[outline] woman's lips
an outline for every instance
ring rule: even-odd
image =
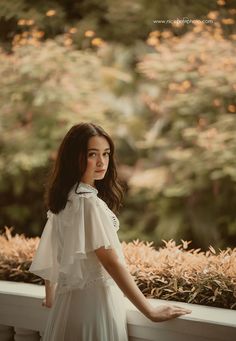
[[[94,172],[100,173],[105,172],[105,169],[101,170],[98,170]]]

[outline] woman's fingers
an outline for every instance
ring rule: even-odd
[[[161,306],[154,308],[151,315],[150,319],[155,322],[161,322],[165,321],[185,315],[191,313],[191,310],[179,306],[169,305],[161,305]]]
[[[169,315],[169,319],[175,318],[191,313],[191,311],[187,309],[181,307],[175,306],[171,306],[170,308]]]
[[[176,313],[178,313],[182,315],[185,314],[190,314],[192,311],[189,309],[184,308],[179,306],[173,306],[175,310],[176,308]]]
[[[46,299],[43,299],[42,304],[43,307],[50,308],[52,307],[52,303],[51,302],[47,302]]]

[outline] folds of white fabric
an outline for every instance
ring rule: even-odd
[[[63,291],[74,287],[83,288],[87,282],[91,281],[97,278],[104,278],[104,281],[114,282],[99,262],[94,251],[100,247],[111,248],[115,249],[121,262],[125,263],[119,239],[118,238],[111,214],[104,207],[105,203],[94,194],[87,195],[72,197],[72,200],[68,202],[64,210],[56,215],[49,211],[48,214],[48,220],[46,224],[37,250],[33,261],[29,271],[43,278],[55,283],[62,283],[59,286]]]
[[[73,341],[77,340],[84,341],[128,341],[127,330],[126,314],[123,294],[117,286],[105,286],[101,283],[100,285],[96,285],[85,289],[76,289],[64,294],[57,295],[56,300],[51,311],[43,339],[43,341]]]
[[[54,219],[55,219],[54,215],[50,212],[48,212],[48,219],[43,231],[40,242],[29,271],[45,279],[49,280],[54,283],[56,283],[58,279],[59,265],[57,259],[58,255],[57,238],[55,227]]]

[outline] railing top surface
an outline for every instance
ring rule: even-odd
[[[45,292],[44,286],[27,283],[16,282],[10,281],[1,281],[0,279],[0,294],[4,293],[5,294],[10,294],[20,296],[24,296],[38,298],[42,298],[44,295],[44,290]]]
[[[236,328],[236,311],[234,310],[218,308],[211,307],[173,301],[166,301],[158,299],[150,299],[151,305],[158,306],[162,304],[172,304],[181,306],[186,307],[192,310],[191,314],[180,317],[180,319],[191,321],[214,324],[217,325],[223,325],[232,327]],[[43,299],[45,291],[44,286],[26,283],[13,282],[9,281],[0,281],[0,296],[5,295],[26,297],[30,297],[33,299]],[[126,306],[127,312],[138,312],[141,319],[138,318],[138,323],[140,323],[144,316],[137,311],[136,307],[126,298]]]

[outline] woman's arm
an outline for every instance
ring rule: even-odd
[[[45,280],[45,294],[46,296],[44,300],[43,301],[42,305],[48,308],[51,308],[54,300],[55,292],[57,284],[54,284],[49,281],[50,280]]]
[[[150,319],[155,322],[159,322],[164,321],[190,313],[192,311],[176,306],[164,305],[156,308],[151,305],[139,289],[131,275],[124,265],[120,262],[116,253],[113,249],[106,249],[104,247],[94,250],[98,258],[106,270],[115,281],[125,295],[144,315]]]

